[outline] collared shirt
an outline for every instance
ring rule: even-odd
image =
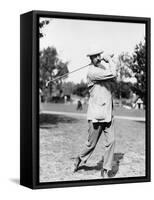
[[[107,82],[110,78],[110,80],[114,78],[115,78],[115,64],[114,66],[112,62],[112,66],[106,66],[105,68],[95,67],[95,66],[91,64],[88,70],[87,78],[90,95],[88,109],[87,114],[87,118],[88,120],[92,120],[94,122],[110,122],[112,118],[112,96],[111,92],[104,82]],[[108,65],[110,64],[108,63],[107,63]]]

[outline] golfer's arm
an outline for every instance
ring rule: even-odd
[[[91,81],[100,80],[101,80],[108,76],[113,75],[111,69],[110,68],[107,70],[101,69],[103,68],[94,67],[93,69],[88,72],[88,76]]]
[[[109,62],[109,67],[111,71],[112,75],[116,76],[116,66],[112,59],[110,59]]]

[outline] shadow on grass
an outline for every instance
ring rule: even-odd
[[[59,123],[75,123],[79,120],[78,119],[67,116],[62,115],[50,114],[40,114],[39,123],[40,121],[40,128],[51,128],[54,126],[52,125],[57,125]]]
[[[145,124],[145,121],[140,121],[136,120],[134,121],[141,124]]]
[[[114,156],[113,162],[112,169],[113,170],[109,171],[108,176],[111,178],[115,176],[119,170],[120,160],[122,160],[124,156],[124,153],[115,153]]]
[[[114,154],[113,163],[112,170],[109,171],[108,175],[110,178],[114,177],[117,173],[119,169],[120,160],[123,159],[124,154],[122,153],[116,153]],[[82,169],[86,171],[97,170],[98,170],[98,171],[102,169],[103,165],[103,162],[104,158],[101,158],[103,159],[99,161],[96,166],[88,166],[84,165],[80,166],[78,170],[82,170]]]
[[[98,171],[102,169],[103,164],[103,160],[99,161],[96,165],[97,166],[91,166],[83,165],[78,168],[78,170],[82,170],[89,171],[98,170]]]

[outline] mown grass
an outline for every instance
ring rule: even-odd
[[[100,173],[103,163],[103,156],[104,152],[103,141],[103,134],[94,152],[86,164],[82,166],[78,172],[73,173],[73,169],[74,159],[82,149],[85,143],[88,136],[87,130],[88,126],[86,119],[77,118],[60,115],[50,115],[42,114],[40,118],[40,182],[50,182],[61,181],[78,180],[99,179],[101,178]],[[112,174],[109,175],[114,178],[125,177],[145,176],[145,123],[138,122],[134,121],[125,120],[121,120],[115,119],[116,141],[116,145],[114,157]]]
[[[76,105],[74,104],[64,104],[56,103],[58,104],[52,103],[43,103],[41,104],[42,110],[49,111],[69,112],[86,113],[87,111],[87,105],[83,105],[83,110],[79,111],[76,110]],[[123,107],[120,107],[114,106],[114,114],[120,116],[127,116],[140,117],[144,117],[145,115],[145,110],[134,109],[130,109],[130,110]]]

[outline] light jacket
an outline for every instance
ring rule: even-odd
[[[109,87],[107,87],[108,82],[116,76],[115,64],[111,61],[112,62],[107,63],[106,62],[107,66],[103,67],[105,64],[104,62],[101,69],[101,66],[97,67],[92,64],[90,66],[88,70],[87,77],[88,84],[90,96],[89,101],[88,109],[87,114],[87,118],[88,120],[92,120],[94,122],[110,122],[112,118],[112,95],[110,90]]]

